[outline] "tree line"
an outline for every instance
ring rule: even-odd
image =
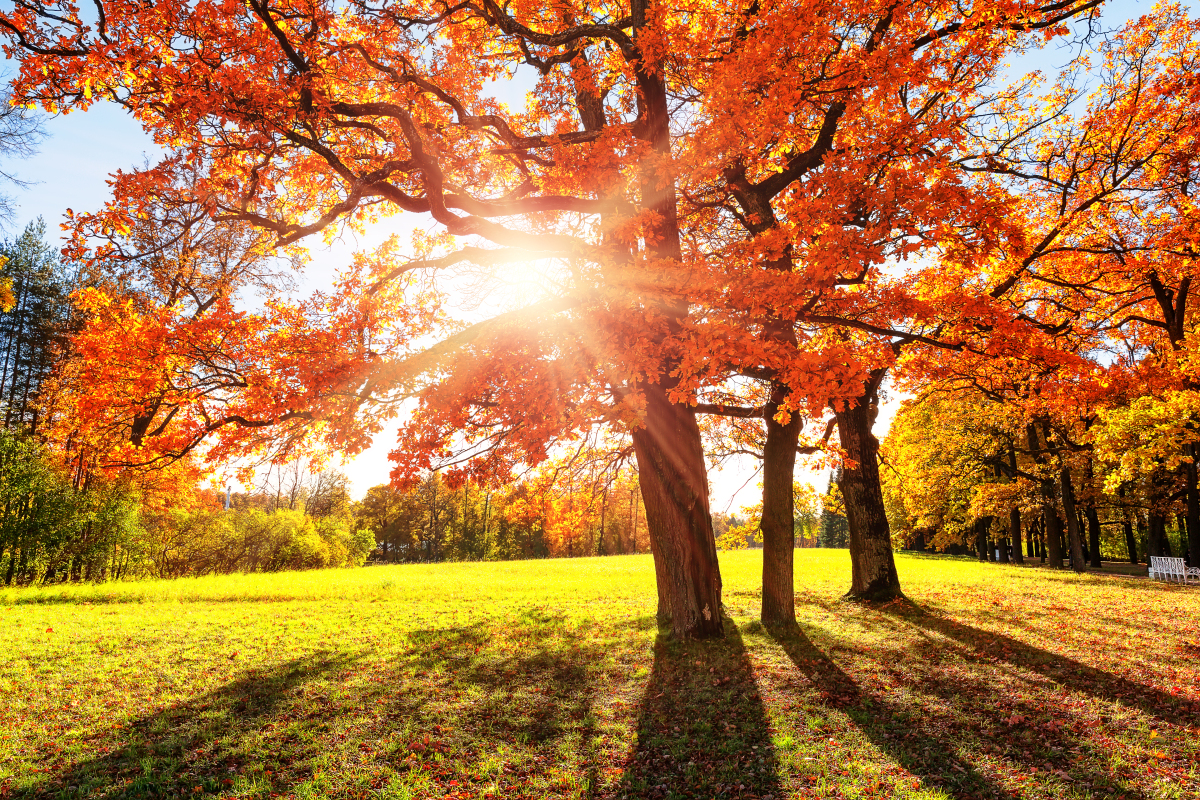
[[[795,460],[806,455],[835,461],[855,600],[884,601],[903,597],[893,554],[897,501],[888,499],[874,420],[889,388],[983,396],[1012,419],[1008,471],[993,454],[989,461],[1041,514],[1047,561],[1084,567],[1080,518],[1103,504],[1086,487],[1139,496],[1149,529],[1184,503],[1190,553],[1200,553],[1200,496],[1196,492],[1192,274],[1196,251],[1194,194],[1200,90],[1193,78],[1200,26],[1176,5],[1110,25],[1101,0],[823,5],[818,11],[802,0],[679,9],[644,2],[519,7],[424,2],[398,7],[328,2],[253,4],[235,12],[206,1],[149,6],[105,2],[102,32],[68,2],[21,6],[0,14],[0,29],[23,61],[14,96],[50,110],[116,101],[173,150],[159,163],[116,176],[107,207],[72,218],[70,251],[105,274],[79,301],[86,319],[62,378],[52,436],[105,471],[150,470],[185,461],[216,464],[252,457],[285,462],[322,447],[356,453],[402,412],[392,483],[412,489],[437,471],[451,488],[504,485],[597,432],[629,446],[657,576],[659,619],[683,638],[722,635],[721,584],[705,458],[745,452],[762,460],[763,622],[794,624]],[[429,215],[435,227],[357,254],[330,290],[297,300],[285,288],[310,236],[354,229],[396,212]],[[481,88],[520,72],[537,75],[528,109],[502,108]],[[1047,80],[1006,65],[1063,42],[1074,60]],[[992,532],[1000,507],[980,505],[970,524]],[[1111,446],[1121,465],[1101,475],[1101,450]],[[484,534],[467,491],[463,519]],[[254,292],[267,298],[250,312],[238,301]]]
[[[1188,512],[1190,462],[1185,461],[1188,419],[1149,394],[1134,399],[1131,405],[1096,409],[1085,416],[1023,423],[1023,416],[1001,402],[969,391],[947,392],[932,389],[904,403],[881,450],[881,472],[888,511],[898,543],[920,550],[970,548],[982,560],[1022,563],[1029,559],[1056,567],[1101,568],[1103,560],[1146,563],[1151,556],[1179,556],[1194,562]]]

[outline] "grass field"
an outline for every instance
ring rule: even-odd
[[[323,797],[346,798],[538,797],[1155,798],[1200,798],[1200,590],[1116,576],[1085,576],[943,558],[897,558],[909,603],[867,608],[838,599],[850,582],[846,551],[799,551],[797,561],[799,629],[769,632],[757,624],[760,553],[721,554],[730,634],[723,642],[679,644],[659,639],[653,620],[653,568],[647,556],[509,563],[421,565],[0,592],[0,797]]]

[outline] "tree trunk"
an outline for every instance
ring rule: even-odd
[[[1019,508],[1015,506],[1010,510],[1009,519],[1009,532],[1012,544],[1013,561],[1018,564],[1023,564],[1021,517]],[[1015,480],[1017,466],[1015,448],[1010,447],[1010,462]]]
[[[1086,526],[1084,517],[1081,509],[1077,504],[1076,523],[1076,529],[1079,533],[1080,542],[1084,563],[1086,564],[1090,562],[1090,549],[1085,534]]]
[[[1062,530],[1062,522],[1052,501],[1044,505],[1045,521],[1045,540],[1043,544],[1044,560],[1053,568],[1060,570],[1063,566]]]
[[[680,638],[720,637],[723,632],[721,616],[721,582],[709,506],[707,477],[699,429],[693,413],[688,407],[670,401],[666,386],[657,383],[641,385],[646,400],[642,424],[632,435],[638,466],[639,482],[644,503],[658,582],[659,618],[668,617],[674,635]]]
[[[761,621],[766,625],[789,624],[795,622],[794,555],[795,540],[793,484],[797,445],[802,423],[800,416],[793,413],[785,426],[775,419],[779,404],[786,394],[786,387],[775,383],[772,388],[772,402],[766,406],[766,436],[763,454],[763,484],[761,528],[763,536],[762,594]]]
[[[1139,563],[1138,558],[1138,553],[1133,531],[1133,527],[1127,515],[1122,522],[1123,531],[1127,548],[1127,555],[1131,564],[1135,565]]]
[[[1195,443],[1188,445],[1186,451],[1193,459],[1185,465],[1186,491],[1186,509],[1187,531],[1186,546],[1189,566],[1195,566],[1200,565],[1200,488],[1198,488],[1198,467],[1196,461],[1197,454],[1200,450]]]
[[[1148,516],[1148,556],[1161,557],[1168,554],[1167,550],[1169,546],[1166,540],[1165,529],[1165,518],[1151,511]]]
[[[878,469],[878,442],[871,432],[874,414],[867,397],[861,397],[855,406],[835,412],[840,441],[849,458],[855,462],[854,467],[843,469],[840,486],[846,509],[849,533],[849,546],[852,563],[852,585],[847,597],[866,600],[891,600],[902,596],[892,551],[889,523],[886,518]]]
[[[1102,567],[1101,550],[1101,528],[1097,512],[1094,506],[1089,505],[1085,510],[1085,514],[1088,521],[1090,566],[1098,569]]]
[[[988,527],[990,526],[991,518],[977,518],[974,523],[975,539],[975,544],[978,560],[982,562],[989,561]]]
[[[1054,501],[1054,487],[1052,479],[1040,480],[1040,489],[1044,522],[1043,560],[1053,568],[1062,568],[1061,531],[1061,522],[1058,516]],[[1039,438],[1034,424],[1030,423],[1027,427],[1028,445],[1036,463],[1040,465],[1044,464]]]
[[[1072,483],[1069,468],[1063,466],[1060,471],[1060,484],[1064,513],[1067,520],[1067,527],[1068,541],[1073,569],[1077,572],[1085,572],[1085,561],[1083,553]]]
[[[669,616],[673,634],[681,639],[722,636],[721,582],[709,506],[707,477],[699,429],[691,408],[669,401],[667,384],[646,382],[637,386],[645,395],[644,417],[632,435],[639,468],[639,479],[659,585],[659,617]],[[662,265],[682,264],[675,183],[672,171],[670,113],[665,77],[660,58],[636,61],[634,76],[638,89],[639,139],[650,146],[637,165],[642,208],[655,214],[646,227],[646,253]],[[647,297],[647,306],[666,319],[670,333],[677,332],[688,313],[686,296]],[[644,30],[654,27],[654,7],[646,0],[633,0],[630,7],[635,44]],[[668,357],[661,366],[668,375],[673,365]]]

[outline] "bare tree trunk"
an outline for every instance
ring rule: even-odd
[[[1089,541],[1089,565],[1094,568],[1098,569],[1102,567],[1101,550],[1101,528],[1096,509],[1090,505],[1085,510],[1085,515],[1088,523]]]
[[[1073,490],[1069,468],[1064,465],[1060,471],[1060,484],[1064,511],[1067,521],[1067,530],[1072,564],[1072,568],[1077,572],[1082,572],[1086,571]]]
[[[1012,559],[1015,564],[1024,564],[1023,541],[1021,526],[1021,517],[1020,510],[1015,507],[1010,510],[1009,519],[1009,528],[1012,545]]]
[[[878,442],[871,432],[875,407],[869,402],[870,396],[859,397],[857,404],[835,413],[841,445],[855,465],[843,469],[840,487],[845,504],[849,533],[849,546],[852,564],[852,585],[847,597],[877,602],[903,597],[893,556],[889,525],[885,512],[878,469]]]
[[[1022,540],[1021,517],[1020,509],[1015,505],[1010,511],[1009,520],[1009,531],[1012,542],[1013,552],[1013,561],[1018,564],[1024,564],[1024,556],[1022,550]],[[1015,447],[1010,446],[1009,458],[1012,475],[1011,480],[1015,481],[1017,473],[1017,463]]]
[[[761,526],[763,538],[762,594],[761,621],[768,626],[795,622],[794,585],[794,503],[793,486],[796,452],[802,421],[798,415],[792,414],[785,426],[775,419],[779,403],[786,394],[786,387],[777,384],[772,387],[772,402],[766,406],[766,437],[763,454],[764,460],[763,500]]]
[[[658,581],[659,619],[668,618],[674,635],[681,638],[720,637],[723,633],[721,614],[721,582],[709,507],[707,477],[699,429],[693,413],[688,407],[670,401],[666,388],[661,384],[644,384],[645,406],[643,425],[633,431],[633,441],[638,464],[639,482],[644,502]]]
[[[1133,526],[1127,514],[1122,522],[1123,531],[1127,548],[1127,555],[1131,564],[1135,565],[1139,563],[1137,546],[1133,531]]]

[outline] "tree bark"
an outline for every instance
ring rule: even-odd
[[[1151,512],[1148,515],[1148,556],[1161,557],[1169,554],[1169,544],[1166,539],[1165,528],[1165,520],[1162,515]]]
[[[1133,527],[1127,515],[1122,523],[1123,531],[1127,548],[1127,555],[1131,564],[1135,565],[1139,563],[1137,547],[1133,531]]]
[[[669,618],[673,635],[683,639],[719,637],[723,634],[721,615],[721,582],[709,505],[707,477],[699,429],[691,409],[669,400],[667,386],[658,383],[641,385],[645,398],[644,423],[632,433],[639,476],[658,582],[659,618]]]
[[[1084,516],[1082,511],[1077,504],[1076,523],[1076,529],[1079,533],[1081,548],[1085,565],[1090,562],[1090,548],[1085,535],[1086,525]]]
[[[1061,522],[1058,516],[1054,501],[1054,489],[1053,480],[1040,480],[1044,526],[1043,558],[1053,568],[1062,568],[1061,531]],[[1044,460],[1040,453],[1041,449],[1036,427],[1032,423],[1027,426],[1027,435],[1029,448],[1039,466]]]
[[[975,541],[975,545],[978,560],[982,562],[989,562],[989,553],[988,536],[987,531],[990,524],[990,518],[978,518],[974,521]]]
[[[846,597],[875,601],[891,600],[903,596],[894,562],[889,525],[885,512],[878,468],[878,442],[871,432],[874,414],[868,395],[858,398],[856,405],[835,412],[841,445],[855,466],[843,469],[840,487],[845,504],[849,531],[849,546],[852,563],[852,586]]]
[[[722,636],[721,582],[709,504],[707,476],[699,429],[691,408],[669,401],[670,383],[645,381],[637,386],[645,396],[644,418],[632,434],[639,470],[639,478],[659,586],[659,618],[669,616],[672,633],[679,638],[705,638]],[[646,227],[646,252],[666,268],[682,264],[675,180],[672,172],[670,117],[664,70],[659,58],[635,62],[634,72],[638,89],[639,139],[650,147],[637,166],[641,208],[655,214]],[[688,312],[687,297],[668,295],[647,298],[646,304],[667,320],[670,334],[677,333]],[[643,31],[652,26],[654,9],[647,0],[635,0],[630,4],[635,43],[639,41]],[[662,374],[670,375],[675,364],[669,356],[661,363]]]
[[[792,413],[786,425],[775,420],[779,404],[786,394],[786,387],[775,383],[772,388],[772,401],[766,407],[766,436],[763,453],[764,463],[761,528],[763,536],[762,592],[761,621],[766,625],[783,625],[795,622],[794,555],[795,540],[794,527],[794,502],[793,487],[796,452],[802,421],[799,415]]]
[[[1052,568],[1059,569],[1063,568],[1062,527],[1062,522],[1052,501],[1044,507],[1045,519],[1045,538],[1043,549],[1045,560]]]
[[[1088,523],[1089,543],[1089,565],[1094,568],[1098,569],[1102,567],[1101,551],[1101,528],[1097,512],[1094,506],[1089,505],[1085,510],[1085,514]]]
[[[1067,520],[1067,532],[1072,564],[1072,568],[1077,572],[1084,572],[1086,568],[1079,528],[1073,488],[1069,468],[1064,465],[1060,471],[1060,484],[1064,513]]]
[[[1200,488],[1198,488],[1198,468],[1196,462],[1198,450],[1194,443],[1187,446],[1188,454],[1192,456],[1192,460],[1185,465],[1186,491],[1186,509],[1187,533],[1186,542],[1188,562],[1189,567],[1200,565]]]
[[[1015,506],[1010,510],[1009,521],[1009,532],[1012,543],[1013,561],[1018,564],[1024,564],[1024,559],[1022,548],[1021,516],[1019,507]],[[1012,472],[1012,480],[1016,481],[1017,465],[1015,447],[1010,446],[1009,459]]]

